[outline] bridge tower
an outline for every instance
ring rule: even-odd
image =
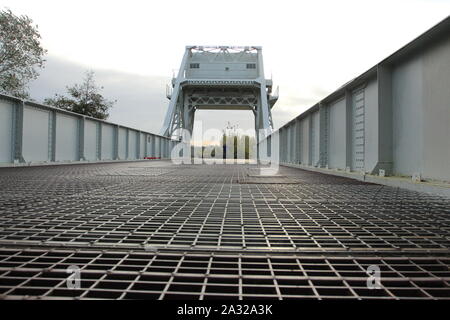
[[[273,128],[271,110],[278,98],[278,88],[276,93],[272,93],[272,79],[265,79],[262,52],[262,48],[256,46],[242,47],[220,46],[187,46],[177,76],[172,79],[172,83],[167,88],[167,97],[170,101],[164,122],[160,134],[169,137],[178,138],[180,134],[178,129],[187,129],[192,135],[195,111],[200,109],[219,110],[252,110],[255,117],[255,130],[264,129],[266,133],[270,134]]]

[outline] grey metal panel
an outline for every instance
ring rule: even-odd
[[[291,151],[293,151],[292,146],[292,126],[287,126],[286,131],[286,139],[285,144],[287,148],[286,149],[286,162],[291,162]]]
[[[301,132],[301,124],[299,119],[298,118],[295,120],[296,126],[295,134],[296,138],[296,150],[295,154],[296,158],[296,163],[300,163],[301,161],[301,141],[302,137]]]
[[[50,112],[47,110],[37,108],[29,106],[24,106],[23,143],[23,154],[25,162],[38,162],[49,161],[49,146],[51,142],[50,140],[49,130]]]
[[[141,159],[147,156],[146,149],[146,142],[147,134],[141,133],[140,134],[140,141],[139,139],[140,144],[139,157],[137,158],[141,158]]]
[[[154,157],[155,155],[154,145],[155,145],[154,139],[153,135],[149,134],[148,136],[147,134],[146,144],[147,142],[147,157]]]
[[[163,145],[164,146],[163,149],[164,150],[163,157],[166,158],[168,157],[168,148],[169,150],[168,146],[169,142],[168,144],[168,140],[164,139],[162,139]]]
[[[126,159],[127,143],[127,129],[123,128],[119,128],[118,132],[119,136],[118,141],[119,142],[118,149],[118,155],[119,159]]]
[[[154,156],[156,157],[160,157],[161,155],[161,149],[160,140],[161,138],[157,136],[154,136],[154,142],[155,152]]]
[[[422,174],[424,178],[428,178],[450,182],[450,80],[450,37],[447,36],[445,41],[441,43],[432,50],[425,51],[423,57],[423,135],[423,157]]]
[[[378,92],[378,85],[375,79],[368,82],[364,89],[364,166],[365,172],[372,172],[379,160],[379,115]]]
[[[102,137],[101,150],[102,160],[113,160],[114,158],[114,126],[107,124],[102,124]]]
[[[296,163],[296,156],[295,149],[296,151],[295,145],[296,147],[296,142],[297,138],[295,134],[296,132],[296,126],[294,121],[290,127],[291,142],[290,147],[291,150],[290,155],[290,162],[292,163]]]
[[[0,100],[0,163],[8,163],[13,161],[13,153],[12,155],[13,147],[13,113],[14,107],[13,102],[8,101],[4,100]]]
[[[293,123],[293,133],[294,137],[293,156],[293,161],[294,163],[298,163],[299,162],[298,153],[298,148],[300,136],[298,133],[298,129],[299,125],[297,120],[296,119]]]
[[[162,138],[160,142],[161,142],[161,156],[162,158],[166,158],[167,154],[167,143],[166,139],[164,139]]]
[[[128,159],[136,159],[137,157],[137,135],[140,133],[132,130],[129,130],[129,134],[128,141],[129,145],[128,154]]]
[[[310,165],[314,165],[314,161],[315,145],[315,136],[316,134],[313,119],[313,117],[311,113],[308,117],[309,119],[309,127],[310,125],[309,132],[309,156],[309,163]]]
[[[56,138],[55,161],[73,161],[78,160],[78,118],[61,114],[56,114]]]
[[[86,160],[90,160],[92,161],[97,160],[97,124],[95,121],[89,120],[85,120],[85,126],[84,147],[84,155]]]
[[[392,74],[392,103],[393,125],[393,154],[394,160],[393,173],[399,175],[410,175],[421,170],[421,156],[423,148],[422,133],[423,128],[422,121],[422,90],[423,86],[422,81],[422,58],[416,58],[405,63],[393,69]]]
[[[151,156],[156,157],[156,139],[157,139],[155,135],[151,135],[151,141],[150,139],[151,147]]]
[[[346,163],[346,146],[345,148],[346,140],[346,106],[345,99],[342,99],[330,105],[329,110],[329,121],[330,125],[329,134],[329,152],[328,159],[329,168],[334,168],[345,169]]]
[[[365,168],[364,163],[364,150],[365,146],[364,133],[364,93],[364,89],[361,89],[354,92],[352,96],[353,117],[352,128],[353,126],[352,144],[353,142],[352,149],[353,150],[352,157],[352,169],[356,171],[364,171]]]
[[[309,120],[310,119],[306,118],[301,120],[301,139],[302,143],[301,156],[301,163],[304,164],[308,164],[309,160]]]
[[[314,166],[318,165],[320,153],[319,142],[320,144],[320,121],[319,112],[314,112],[312,115],[313,136],[311,140],[313,144],[312,149],[313,154],[312,156],[313,164]]]

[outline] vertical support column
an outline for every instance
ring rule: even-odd
[[[125,154],[125,159],[129,159],[129,130],[127,127],[126,132],[126,139]]]
[[[328,167],[328,140],[329,130],[328,111],[328,107],[323,104],[319,104],[319,121],[320,125],[319,132],[320,137],[319,138],[319,148],[320,158],[319,162],[321,167]]]
[[[282,126],[279,130],[279,141],[280,149],[279,147],[280,153],[279,157],[280,161],[280,162],[284,162],[284,150],[285,152],[284,145],[285,144],[284,137],[284,129]]]
[[[150,135],[150,143],[151,151],[150,155],[151,157],[155,157],[157,156],[156,153],[156,137],[152,135]]]
[[[284,162],[290,163],[291,161],[291,147],[290,149],[291,143],[291,127],[289,124],[286,128],[286,161]]]
[[[308,116],[308,131],[309,129],[308,138],[308,165],[313,165],[313,142],[314,144],[313,137],[313,118],[311,112]]]
[[[14,105],[13,112],[13,131],[12,129],[13,137],[13,142],[12,159],[14,163],[21,163],[25,162],[23,155],[23,132],[24,110],[24,101],[20,100]]]
[[[297,118],[298,128],[299,139],[298,146],[298,159],[299,159],[298,163],[300,164],[304,164],[303,161],[303,126],[301,118]]]
[[[97,160],[102,160],[102,124],[101,122],[97,122],[97,134],[96,139],[97,137],[96,148],[96,152]]]
[[[288,150],[288,143],[287,145],[288,139],[288,128],[286,127],[284,127],[283,132],[283,145],[284,149],[283,154],[284,158],[284,162],[288,162],[287,152]]]
[[[138,131],[136,133],[135,131],[136,137],[136,148],[135,155],[136,159],[140,159],[141,157],[141,146],[140,142],[141,138],[141,133],[142,132]]]
[[[144,142],[145,140],[144,147],[144,158],[148,156],[149,156],[148,153],[149,149],[148,151],[148,140],[150,136],[148,134],[144,134],[145,139]]]
[[[161,141],[160,143],[161,138],[156,136],[155,135],[155,157],[161,157]],[[156,152],[157,149],[158,152]]]
[[[170,145],[170,147],[168,153],[168,158],[171,159],[172,151],[176,145],[177,143],[177,141],[175,141],[171,140]],[[182,147],[181,150],[181,156],[184,157],[184,151]],[[181,141],[178,143],[182,143]]]
[[[300,156],[301,154],[300,152],[302,144],[301,145],[302,137],[300,133],[300,119],[299,121],[297,117],[295,120],[295,163],[299,163],[303,162],[300,160],[302,160]]]
[[[166,145],[166,159],[170,157],[169,153],[171,142],[172,141],[168,139]]]
[[[57,161],[56,160],[56,131],[57,119],[56,112],[57,111],[53,110],[50,112],[49,125],[49,158],[51,162]]]
[[[353,112],[352,97],[352,93],[350,90],[346,90],[345,94],[346,112],[346,134],[345,147],[346,155],[345,160],[346,171],[350,171],[352,167],[353,137]]]
[[[266,81],[264,73],[264,66],[263,61],[262,50],[263,49],[259,48],[257,49],[258,67],[260,87],[260,93],[259,98],[260,101],[258,113],[260,113],[259,124],[258,129],[263,129],[261,128],[272,130],[270,126],[269,114],[271,111],[267,100]]]
[[[291,160],[290,158],[291,163],[295,163],[296,158],[295,153],[295,141],[296,143],[295,133],[296,121],[294,120],[291,125],[291,143],[289,147],[291,150]]]
[[[378,91],[378,160],[377,164],[371,173],[374,174],[379,174],[380,169],[384,170],[386,175],[391,175],[393,170],[393,122],[392,99],[392,76],[389,66],[383,65],[378,65],[377,75]]]
[[[78,152],[78,160],[83,161],[85,160],[84,144],[85,130],[85,117],[80,117],[78,123],[78,147],[79,145]]]
[[[113,152],[114,156],[114,160],[119,160],[119,126],[115,126],[114,129],[114,150]]]
[[[168,150],[169,140],[165,139],[164,142],[164,158],[167,159],[168,155],[167,157]]]

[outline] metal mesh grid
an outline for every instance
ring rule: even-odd
[[[287,299],[292,298],[310,298],[319,299],[340,298],[367,299],[374,298],[393,299],[412,298],[417,299],[450,298],[450,257],[384,257],[348,256],[334,257],[279,254],[270,255],[240,254],[236,255],[182,252],[172,253],[155,253],[120,251],[57,250],[27,249],[1,249],[0,256],[1,293],[11,298],[24,295],[36,295],[42,298],[61,297],[98,298],[111,298],[124,299],[131,298],[178,299],[182,298],[203,299],[226,298],[242,299],[259,298]],[[368,266],[375,264],[381,266],[382,288],[377,290],[369,290],[366,286],[367,276],[365,272]],[[65,281],[67,277],[66,268],[74,264],[82,266],[81,288],[77,290],[67,289]]]
[[[52,298],[105,298],[204,299],[219,298],[240,299],[259,298],[286,299],[290,298],[395,299],[407,298],[438,299],[450,297],[449,218],[450,209],[449,200],[445,198],[284,167],[276,178],[259,178],[254,175],[254,165],[195,165],[177,166],[161,161],[127,163],[0,169],[0,267],[0,292],[3,298],[31,297]],[[82,269],[82,290],[66,289],[66,268],[74,263]],[[382,274],[382,289],[370,290],[366,287],[367,265],[379,264]]]

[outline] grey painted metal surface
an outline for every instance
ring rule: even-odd
[[[96,139],[98,130],[96,122],[90,120],[86,120],[84,125],[84,156],[85,160],[92,161],[98,160],[97,159],[97,142],[98,140]]]
[[[296,163],[308,166],[366,173],[366,174],[420,177],[420,179],[450,182],[450,96],[450,17],[443,21],[401,49],[366,72],[344,85],[308,110],[280,128],[280,160],[285,163]],[[294,137],[283,134],[290,131],[294,123],[300,123],[300,128]],[[286,159],[286,155],[294,155],[294,159]],[[300,151],[292,153],[290,149]]]
[[[345,148],[341,147],[345,145],[346,133],[345,128],[346,130],[345,107],[345,99],[341,99],[330,106],[330,140],[329,147],[330,151],[329,162],[329,168],[341,168],[345,167],[346,156],[345,152]]]
[[[41,109],[29,106],[24,106],[23,127],[23,140],[22,145],[23,149],[22,151],[24,159],[31,159],[28,161],[39,162],[46,162],[51,160],[51,150],[50,146],[52,145],[52,119],[50,110],[46,109]]]
[[[115,142],[115,131],[114,133],[115,128],[111,125],[107,124],[101,126],[102,128],[102,142],[101,147],[102,147],[101,151],[102,159],[111,160],[115,159],[115,152],[114,148]]]
[[[365,93],[364,89],[359,89],[353,93],[352,98],[352,123],[350,124],[353,128],[352,133],[352,169],[355,171],[364,171],[365,167],[365,97]],[[341,162],[343,163],[335,167],[339,168],[343,168],[345,161]],[[330,150],[330,158],[332,158],[334,150]],[[342,139],[340,142],[343,146],[346,139]],[[339,141],[334,147],[339,150]],[[345,113],[343,113],[341,117],[345,119]],[[330,144],[335,142],[330,139]],[[343,107],[342,112],[345,112]],[[346,124],[344,122],[344,129]],[[330,130],[330,136],[332,133]]]
[[[48,106],[18,99],[5,95],[0,95],[0,166],[26,165],[50,163],[71,163],[90,161],[135,160],[150,156],[154,156],[155,150],[159,150],[155,144],[168,142],[168,138],[92,118],[58,109]],[[170,157],[169,145],[165,143],[166,148],[163,157]],[[178,142],[174,141],[172,145]]]
[[[11,162],[13,159],[13,121],[14,117],[13,116],[14,106],[9,103],[9,102],[4,100],[0,100],[0,149],[3,152],[0,152],[0,162]]]
[[[65,161],[63,160],[75,161],[79,160],[78,149],[79,140],[78,142],[79,135],[78,137],[79,124],[80,120],[76,117],[59,114],[56,117],[56,145],[55,149],[56,155],[56,161]]]

